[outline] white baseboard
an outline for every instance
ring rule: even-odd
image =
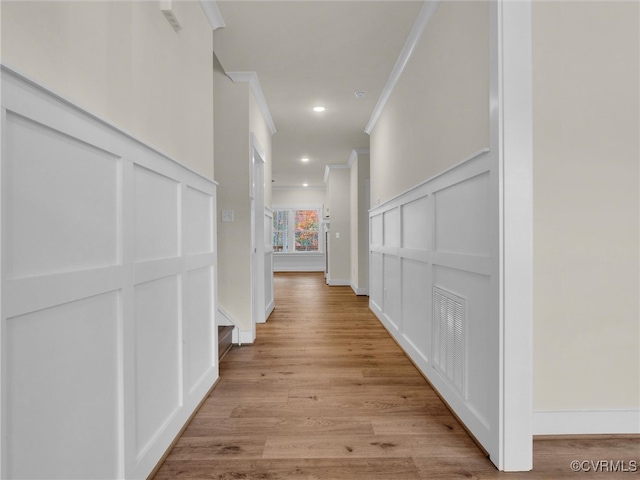
[[[274,266],[274,272],[324,272],[324,266],[315,267],[309,266],[280,266],[278,267]]]
[[[342,279],[327,279],[327,284],[331,286],[350,286],[351,283],[350,280]]]
[[[368,288],[360,288],[356,286],[352,283],[350,283],[350,285],[355,294],[360,296],[364,296],[368,295]]]
[[[275,308],[275,304],[274,301],[271,301],[266,310],[265,319],[269,320],[268,319],[269,317]]]
[[[532,425],[533,435],[569,435],[592,434],[640,434],[640,410],[591,410],[587,411],[534,411]]]
[[[240,330],[237,326],[232,333],[232,343],[236,345],[240,345],[253,344],[255,341],[255,336],[252,330]]]

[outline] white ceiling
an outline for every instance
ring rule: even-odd
[[[275,187],[293,187],[308,183],[310,187],[324,187],[323,179],[325,164],[346,164],[353,149],[369,147],[369,139],[364,130],[422,5],[422,1],[358,1],[340,0],[261,1],[217,0],[218,7],[227,26],[214,30],[214,51],[226,72],[256,71],[277,130],[272,139],[272,174]],[[318,114],[311,110],[316,105],[326,106],[326,111]],[[367,92],[365,99],[357,99],[354,92],[363,90]],[[305,164],[299,160],[305,156],[311,160]]]

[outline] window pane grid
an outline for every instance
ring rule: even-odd
[[[273,224],[273,247],[275,252],[291,253],[292,252],[317,252],[320,250],[319,235],[319,210],[307,210],[283,209],[274,211]]]

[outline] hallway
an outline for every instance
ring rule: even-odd
[[[568,465],[572,459],[617,459],[629,461],[637,457],[638,440],[616,438],[578,441],[540,440],[536,442],[535,473],[506,474],[497,472],[369,310],[367,297],[356,297],[349,287],[327,287],[321,273],[290,273],[275,275],[276,308],[266,325],[258,325],[257,340],[254,346],[234,347],[221,362],[221,380],[190,423],[157,473],[154,479],[202,478],[226,480],[247,479],[392,480],[474,478],[569,478],[574,476]]]

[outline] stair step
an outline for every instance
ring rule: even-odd
[[[232,326],[218,326],[218,356],[220,361],[224,356],[232,347],[232,334],[234,327]]]

